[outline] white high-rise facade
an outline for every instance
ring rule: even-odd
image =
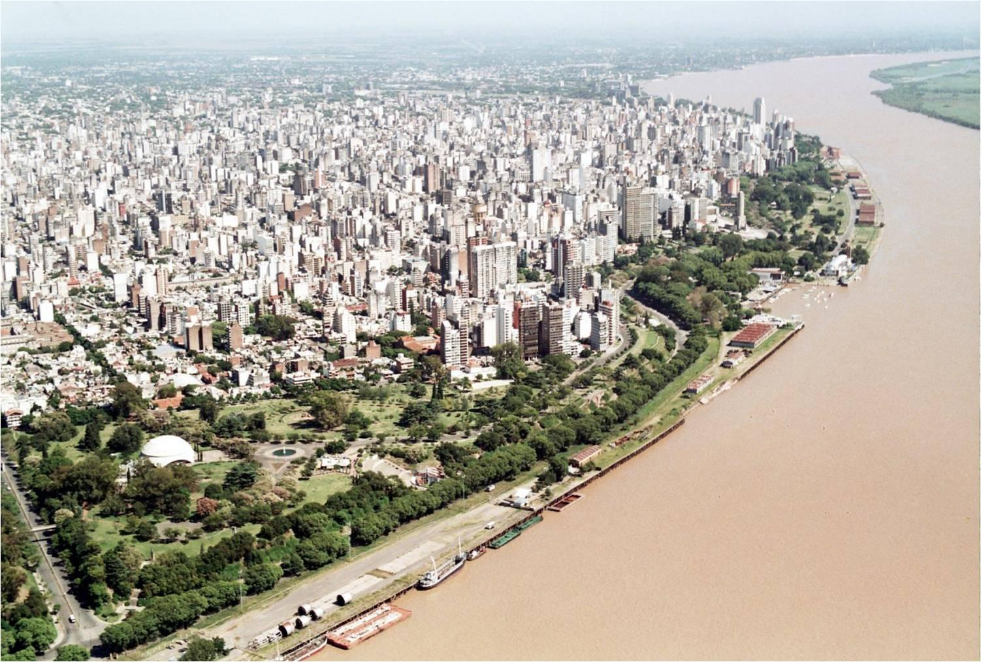
[[[754,104],[754,123],[761,125],[767,123],[765,98],[760,97],[755,99]]]

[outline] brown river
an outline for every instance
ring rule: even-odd
[[[328,648],[317,659],[640,659],[663,658],[714,659],[978,659],[979,653],[979,132],[883,105],[870,91],[882,86],[867,76],[871,69],[940,57],[936,54],[823,58],[768,64],[741,70],[688,75],[647,85],[651,92],[749,109],[756,95],[795,120],[798,130],[816,134],[860,161],[883,202],[887,227],[880,248],[862,279],[847,289],[797,289],[774,304],[776,314],[801,313],[808,327],[744,382],[694,412],[680,431],[584,491],[586,499],[531,530],[500,551],[489,553],[433,592],[412,592],[398,602],[413,612],[411,619],[349,652]]]

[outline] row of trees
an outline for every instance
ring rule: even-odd
[[[488,484],[511,479],[532,466],[536,459],[551,459],[574,444],[595,442],[609,432],[610,426],[634,416],[645,400],[687,367],[705,348],[704,334],[698,329],[690,335],[687,345],[672,360],[658,368],[657,379],[644,367],[618,384],[619,398],[610,406],[584,412],[570,407],[552,416],[547,430],[533,421],[554,402],[523,384],[514,384],[502,400],[513,414],[496,421],[491,430],[502,442],[478,457],[469,448],[440,443],[435,451],[447,470],[449,477],[425,491],[412,490],[398,481],[370,472],[360,475],[349,490],[330,496],[324,504],[306,504],[293,512],[271,516],[262,526],[257,538],[240,531],[191,559],[180,553],[165,555],[140,571],[135,584],[141,588],[147,607],[135,623],[133,617],[108,629],[102,640],[113,650],[125,650],[186,625],[222,601],[199,599],[203,592],[216,590],[239,572],[235,565],[243,566],[241,586],[232,581],[230,585],[253,594],[271,589],[280,578],[326,565],[347,554],[351,545],[368,545],[405,523],[424,516]],[[551,366],[552,380],[561,379],[567,366]],[[166,620],[156,613],[165,604],[171,612]],[[247,474],[239,484],[224,486],[230,489],[249,483]],[[350,541],[341,532],[345,526],[350,528]]]
[[[111,653],[118,653],[152,641],[194,624],[202,615],[215,612],[233,605],[239,600],[240,590],[238,582],[212,582],[199,589],[147,599],[144,610],[132,614],[124,621],[108,626],[101,635],[101,641]],[[210,652],[214,655],[214,643]]]
[[[742,296],[757,285],[759,279],[749,270],[763,267],[778,268],[791,274],[798,264],[787,252],[791,247],[787,243],[774,239],[744,241],[736,235],[721,235],[712,238],[716,245],[708,246],[696,252],[687,252],[668,262],[644,267],[637,272],[632,295],[640,301],[666,315],[683,329],[689,329],[706,321],[714,327],[735,330],[740,327],[740,319],[748,313],[741,306]]]
[[[1,652],[3,660],[33,660],[52,644],[57,635],[44,599],[35,586],[29,586],[29,574],[37,567],[39,555],[21,515],[15,497],[9,492],[3,491],[0,524],[2,528],[0,551],[2,562],[0,569],[0,605],[2,609],[2,648]]]

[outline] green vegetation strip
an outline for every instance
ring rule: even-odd
[[[977,57],[957,60],[917,63],[874,71],[870,74],[872,78],[893,85],[889,89],[873,91],[887,104],[945,121],[976,129],[981,125],[981,97],[979,83],[979,61]]]

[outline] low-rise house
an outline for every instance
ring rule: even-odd
[[[850,265],[850,261],[847,255],[839,254],[830,260],[821,270],[821,275],[825,277],[832,277],[837,278],[846,275]]]
[[[697,395],[706,389],[712,380],[712,375],[704,374],[689,383],[684,392],[687,394]]]
[[[864,203],[860,205],[856,222],[859,225],[871,226],[876,224],[876,209],[874,204],[870,203]]]
[[[294,372],[287,375],[284,379],[286,383],[292,386],[301,386],[307,384],[312,383],[314,379],[314,375],[309,372]]]
[[[728,350],[725,359],[721,362],[721,367],[729,369],[739,365],[746,357],[746,353],[742,350]]]
[[[349,469],[352,461],[348,458],[340,456],[324,455],[319,460],[319,469],[327,471],[345,471]]]
[[[578,452],[569,458],[570,465],[571,465],[577,468],[581,468],[601,453],[602,448],[597,445],[592,445]]]
[[[346,378],[353,379],[356,373],[359,361],[357,357],[340,359],[333,361],[328,364],[328,375],[332,378]]]
[[[445,473],[441,466],[437,466],[433,467],[426,467],[415,472],[415,478],[417,486],[428,486],[438,482],[445,478]]]
[[[7,427],[14,430],[19,429],[23,413],[19,410],[11,409],[4,412],[4,419]]]
[[[404,355],[400,354],[394,360],[394,371],[399,374],[401,374],[412,369],[412,368],[416,361]]]

